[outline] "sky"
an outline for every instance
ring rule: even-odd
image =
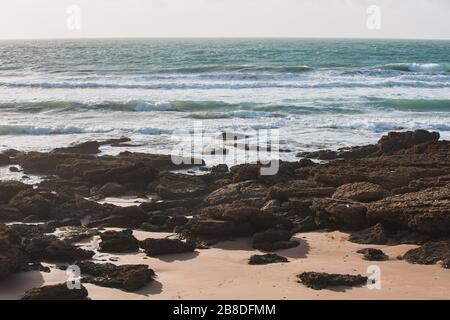
[[[450,39],[450,0],[0,0],[0,39],[69,38],[149,37],[329,37]]]

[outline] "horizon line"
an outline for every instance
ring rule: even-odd
[[[187,39],[193,39],[191,40],[200,39],[212,39],[210,40],[219,39],[269,39],[267,40],[286,39],[298,40],[305,39],[316,39],[331,40],[335,39],[348,40],[409,40],[432,41],[450,41],[450,38],[425,38],[403,37],[371,37],[347,36],[339,37],[299,36],[222,36],[160,36],[120,36],[116,37],[112,36],[101,37],[94,36],[90,37],[43,37],[29,38],[25,37],[21,38],[0,38],[0,41],[36,41],[83,40],[149,40],[180,39],[178,40]]]

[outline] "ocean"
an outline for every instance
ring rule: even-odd
[[[279,129],[280,147],[290,151],[281,153],[281,158],[294,159],[296,152],[374,143],[387,131],[422,129],[440,131],[442,138],[450,139],[450,41],[388,40],[273,39],[122,39],[118,40],[82,40],[0,41],[0,149],[39,150],[43,151],[81,141],[115,138],[123,136],[130,137],[136,145],[128,150],[152,153],[170,153],[179,141],[172,134],[174,130],[190,132],[194,126],[201,126],[207,135],[213,136],[220,132],[246,132],[250,130]],[[105,147],[102,151],[113,154],[123,151],[128,147]],[[213,157],[206,162],[221,162]]]

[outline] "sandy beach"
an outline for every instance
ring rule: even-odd
[[[389,257],[389,261],[375,262],[364,261],[356,251],[367,246],[354,244],[347,240],[348,235],[341,232],[313,232],[297,234],[293,237],[301,242],[299,247],[277,252],[289,259],[289,263],[275,264],[263,266],[252,266],[248,264],[249,256],[259,252],[252,248],[250,239],[240,239],[220,243],[213,248],[192,253],[169,255],[159,258],[147,258],[145,254],[101,254],[93,260],[107,259],[118,256],[118,264],[146,264],[157,273],[156,281],[133,293],[86,284],[91,299],[97,300],[126,299],[141,300],[146,299],[183,300],[226,299],[237,300],[280,299],[297,300],[328,299],[449,299],[450,275],[448,271],[436,265],[428,266],[415,265],[396,259],[416,245],[374,246],[383,250]],[[319,291],[307,288],[297,282],[297,275],[302,272],[311,270],[332,273],[344,273],[365,274],[368,266],[376,264],[381,268],[381,290],[370,290],[365,286],[354,288],[339,287]],[[0,299],[18,299],[28,290],[37,286],[57,284],[65,281],[67,277],[64,271],[53,269],[51,273],[30,272],[16,275],[3,282],[0,291]],[[137,231],[133,234],[139,239],[171,236],[166,234]]]

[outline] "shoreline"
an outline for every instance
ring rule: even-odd
[[[83,283],[91,299],[449,299],[450,275],[448,271],[450,260],[450,142],[439,140],[439,134],[420,130],[413,132],[391,133],[373,145],[305,153],[295,162],[280,162],[279,172],[273,176],[262,176],[260,164],[243,164],[230,168],[222,165],[214,166],[198,175],[173,172],[180,169],[189,170],[192,165],[175,166],[169,156],[126,152],[113,156],[102,156],[99,149],[104,142],[93,141],[44,153],[9,150],[0,154],[0,166],[16,166],[26,175],[38,175],[44,177],[34,189],[20,182],[0,181],[0,246],[7,248],[0,256],[0,299],[19,299],[31,288],[64,283],[68,276],[57,267],[88,260],[98,264],[110,263],[117,266],[144,265],[147,278],[129,288],[127,269],[114,271],[114,282],[106,281],[110,271],[92,271],[82,263]],[[381,290],[370,290],[365,286],[328,286],[320,291],[298,282],[297,276],[303,272],[323,272],[331,274],[368,276],[366,268],[377,264],[381,269]],[[249,264],[250,256],[274,253],[290,261],[256,266]],[[368,261],[357,250],[367,248],[382,249],[388,260]],[[41,270],[50,265],[50,273]]]

